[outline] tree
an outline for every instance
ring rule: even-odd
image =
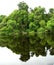
[[[2,21],[6,16],[4,15],[0,15],[0,24]]]
[[[47,49],[51,49],[49,48],[52,47],[51,52],[50,50],[51,54],[54,54],[54,9],[50,9],[48,13],[46,13],[45,8],[41,7],[42,6],[36,7],[35,8],[30,10],[31,11],[28,11],[29,7],[28,6],[25,2],[20,2],[18,5],[18,9],[14,10],[9,16],[1,15],[0,16],[0,46],[4,46],[3,47],[5,46],[13,51],[14,53],[22,55],[20,57],[21,62],[22,61],[26,61],[30,59],[30,52],[32,52],[31,55],[32,57],[35,53],[36,56],[43,55],[41,56],[46,56],[45,47],[47,47]]]
[[[47,24],[47,28],[50,32],[54,32],[54,19],[52,19],[48,21]]]
[[[23,1],[24,2],[20,2],[18,5],[20,10],[24,10],[28,11],[28,5]]]

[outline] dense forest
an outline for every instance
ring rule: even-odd
[[[47,14],[45,8],[41,7],[41,6],[33,8],[35,9],[29,8],[29,6],[24,2],[20,2],[18,5],[18,9],[14,10],[11,14],[7,16],[5,15],[0,15],[0,46],[5,47],[5,46],[10,49],[15,53],[17,54],[21,54],[20,60],[21,59],[23,61],[27,61],[30,57],[30,53],[31,51],[31,55],[32,57],[35,53],[36,56],[43,55],[41,56],[46,56],[45,48],[46,46],[48,50],[49,49],[52,47],[51,51],[50,49],[50,54],[53,55],[54,55],[54,9],[52,8],[50,8],[48,13]]]

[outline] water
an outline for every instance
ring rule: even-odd
[[[14,38],[10,36],[11,37],[7,36],[1,36],[0,43],[0,65],[54,65],[54,33],[49,35],[49,32],[48,34],[42,33],[44,34],[38,34],[40,35],[35,34],[35,36],[32,36],[28,37],[30,36],[26,34],[24,35],[20,35],[19,37],[15,38]]]
[[[28,61],[24,62],[19,59],[20,57],[20,53],[19,55],[14,53],[9,49],[5,47],[0,47],[0,65],[54,65],[54,55],[50,55],[49,49],[46,56],[43,56],[39,55],[39,57],[36,57],[35,54],[32,58],[31,56],[30,59]]]

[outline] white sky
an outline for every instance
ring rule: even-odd
[[[34,57],[27,62],[28,63],[22,63],[19,59],[18,60],[19,56],[13,53],[8,49],[6,47],[4,48],[0,48],[0,65],[9,65],[7,64],[12,65],[49,65],[46,63],[50,63],[49,64],[54,62],[54,56],[52,56],[48,55],[47,57],[43,57],[39,56],[41,57],[35,59],[35,57]],[[47,12],[49,8],[54,8],[54,0],[0,0],[0,16],[1,14],[5,15],[9,15],[13,10],[17,9],[17,4],[22,1],[25,1],[29,6],[29,7],[33,8],[37,6],[41,6],[46,8]]]
[[[0,16],[2,14],[7,15],[11,13],[11,12],[17,8],[17,4],[22,1],[24,1],[30,6],[28,7],[34,8],[36,6],[40,6],[45,7],[48,12],[49,7],[50,8],[54,8],[54,0],[0,0]]]

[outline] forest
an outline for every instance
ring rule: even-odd
[[[8,16],[4,15],[0,15],[0,46],[2,47],[6,47],[10,49],[15,53],[17,54],[21,54],[20,60],[25,61],[27,61],[30,57],[29,53],[32,52],[31,55],[32,57],[35,53],[37,55],[35,56],[43,55],[41,56],[46,56],[45,48],[46,46],[48,50],[49,49],[52,47],[51,51],[50,49],[50,54],[53,55],[54,55],[54,8],[50,8],[48,14],[46,11],[44,7],[38,6],[40,7],[35,7],[34,9],[30,8],[29,7],[25,2],[20,2],[18,5],[18,9],[15,10],[10,14]]]

